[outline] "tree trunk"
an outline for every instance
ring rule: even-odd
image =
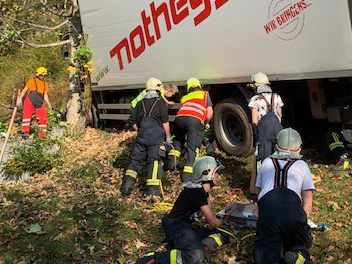
[[[71,53],[72,63],[76,69],[76,71],[70,71],[70,78],[69,99],[67,105],[67,111],[66,118],[68,125],[67,131],[69,136],[76,136],[82,134],[86,126],[86,119],[84,115],[83,110],[84,109],[80,85],[80,79],[79,66],[77,62],[73,61],[76,49],[80,42],[79,38],[79,34],[82,32],[80,22],[76,19],[80,19],[77,1],[73,1],[75,11],[71,19],[71,28],[70,32],[71,44]]]

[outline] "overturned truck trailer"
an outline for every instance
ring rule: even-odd
[[[174,82],[182,87],[189,77],[198,77],[210,92],[215,108],[213,127],[218,144],[226,153],[234,155],[247,155],[252,150],[253,132],[250,123],[250,112],[247,106],[248,101],[254,93],[245,86],[254,72],[262,71],[268,74],[274,88],[279,87],[285,101],[289,102],[292,94],[307,101],[309,108],[305,114],[316,118],[339,122],[339,109],[351,98],[350,77],[352,77],[352,41],[350,12],[352,1],[342,0],[337,1],[325,0],[260,0],[254,1],[240,0],[104,0],[80,0],[79,4],[83,29],[88,36],[88,45],[93,53],[93,71],[92,78],[95,117],[99,120],[128,120],[131,99],[144,87],[147,79],[152,76],[159,78],[164,82]],[[284,112],[288,114],[292,107],[288,107]]]

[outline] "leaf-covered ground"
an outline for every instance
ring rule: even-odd
[[[122,199],[118,190],[124,170],[128,163],[133,141],[134,132],[108,133],[88,128],[82,138],[76,139],[65,138],[62,144],[62,152],[63,164],[43,175],[37,175],[24,182],[0,184],[0,263],[132,263],[140,256],[149,251],[162,250],[167,247],[160,224],[162,216],[168,208],[167,203],[173,203],[181,189],[179,175],[175,173],[167,173],[164,178],[165,204],[143,198],[143,184],[138,185],[130,199]],[[329,227],[328,232],[315,234],[312,252],[314,263],[350,263],[352,258],[352,215],[351,211],[352,181],[351,171],[336,174],[331,172],[331,166],[322,163],[319,159],[320,153],[311,152],[307,157],[313,173],[321,178],[315,194],[314,211],[311,218],[318,223],[326,223]],[[226,167],[219,185],[211,192],[216,212],[232,201],[248,201],[246,197],[252,161],[250,158],[234,158],[217,153]],[[211,254],[211,263],[246,263],[251,259],[252,230],[236,229],[236,234],[240,240],[239,245],[228,245],[219,252]]]

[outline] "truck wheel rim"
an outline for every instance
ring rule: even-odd
[[[243,128],[240,121],[238,120],[237,116],[232,113],[225,113],[222,117],[220,121],[220,129],[222,136],[222,137],[226,143],[228,145],[234,148],[238,148],[243,140]]]

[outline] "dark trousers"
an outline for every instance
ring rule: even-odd
[[[341,156],[345,154],[347,154],[347,152],[345,148],[343,136],[340,131],[336,130],[329,130],[327,133],[326,137],[326,141],[331,155],[335,162],[339,161]]]
[[[273,154],[275,149],[275,143],[277,134],[282,130],[282,126],[279,122],[276,116],[275,117],[265,122],[261,120],[258,125],[257,135],[258,137],[258,153],[257,160],[261,161]],[[270,113],[266,115],[270,114],[275,115],[274,113]]]
[[[257,228],[257,236],[258,240],[255,242],[254,249],[255,263],[260,264],[268,264],[279,263],[282,257],[282,253],[288,251],[300,251],[306,259],[309,259],[309,254],[308,250],[312,245],[312,238],[310,228],[307,223],[307,217],[301,205],[301,201],[298,196],[292,191],[284,187],[279,187],[266,194],[258,201],[259,211],[259,216]]]
[[[178,164],[178,157],[184,144],[186,143],[186,151],[183,171],[182,174],[182,178],[184,182],[191,180],[192,174],[192,167],[197,155],[197,152],[201,145],[201,137],[202,125],[200,120],[196,118],[187,116],[179,116],[181,117],[176,117],[175,121],[176,125],[175,132],[174,147],[175,151],[169,152],[168,157],[168,164]],[[173,153],[178,153],[175,155],[171,154]]]
[[[146,145],[141,143],[137,137],[131,157],[131,161],[128,167],[128,170],[132,170],[139,174],[140,174],[142,169],[146,164],[146,178],[147,194],[159,194],[160,188],[160,182],[162,166],[161,166],[159,158],[160,144],[154,145]]]

